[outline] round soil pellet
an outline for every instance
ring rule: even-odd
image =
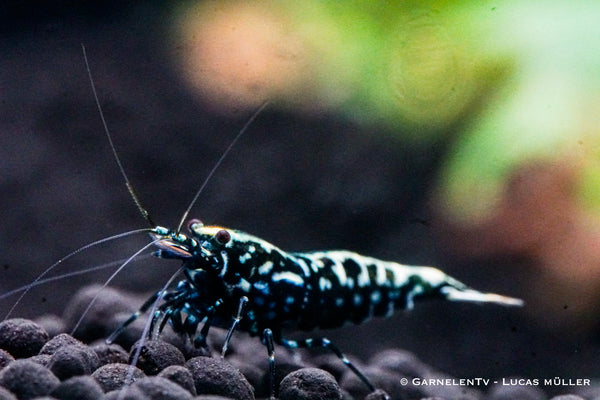
[[[51,393],[52,396],[60,400],[101,400],[104,395],[104,393],[97,381],[90,376],[75,376],[60,383]]]
[[[146,376],[141,370],[140,370],[127,364],[114,363],[105,365],[99,368],[92,373],[92,377],[98,382],[104,392],[108,392],[119,389],[127,383],[130,383]]]
[[[220,359],[215,359],[207,357],[196,357],[189,360],[185,365],[191,372],[193,377],[196,390],[198,394],[215,394],[233,398],[239,400],[250,400],[254,399],[254,395],[252,387],[238,369]]]
[[[25,358],[33,356],[37,354],[45,343],[49,340],[49,335],[40,325],[30,320],[19,318],[14,318],[0,322],[0,348],[5,350],[15,358]]]
[[[165,368],[172,365],[182,365],[185,363],[185,359],[182,353],[172,344],[159,340],[150,340],[145,342],[139,351],[139,355],[135,365],[148,375],[155,375]],[[129,363],[132,363],[133,359],[140,348],[140,341],[130,349]]]
[[[143,378],[137,381],[132,385],[138,389],[151,400],[191,400],[193,396],[185,389],[173,382],[165,378],[155,376]]]
[[[275,369],[274,386],[279,387],[281,381],[292,372],[302,369],[304,366],[298,363],[290,361],[279,362],[278,358]],[[271,384],[271,376],[270,369],[267,367],[262,370],[262,376],[260,384],[257,388],[257,395],[261,397],[268,397],[271,390],[270,386]]]
[[[74,345],[70,345],[58,349],[51,357],[48,367],[59,379],[64,380],[77,375],[89,375],[99,367],[99,359],[95,352],[86,346]]]
[[[48,369],[30,360],[15,360],[0,371],[0,386],[4,387],[14,394],[20,399],[30,399],[48,394],[58,386],[60,382],[58,378]]]
[[[197,394],[196,389],[194,383],[193,377],[189,369],[185,368],[184,366],[172,365],[162,370],[158,375],[159,376],[170,380],[187,390],[190,394],[195,395]]]
[[[303,368],[289,374],[281,381],[279,393],[280,400],[310,400],[314,399],[327,400],[342,400],[342,395],[341,390],[334,377],[330,373],[320,369],[314,368]]]
[[[102,343],[95,344],[89,347],[98,355],[100,366],[112,363],[120,363],[127,364],[129,357],[128,353],[118,344],[108,344],[101,342]]]
[[[39,352],[40,355],[52,355],[58,350],[64,347],[73,345],[85,347],[87,346],[84,343],[76,339],[70,335],[65,333],[61,333],[48,341],[41,349]]]

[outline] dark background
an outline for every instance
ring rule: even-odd
[[[103,108],[118,151],[140,199],[158,224],[174,227],[200,184],[252,112],[232,110],[227,117],[207,113],[207,108],[179,78],[164,41],[167,11],[152,3],[102,3],[84,7],[75,2],[7,3],[0,7],[2,27],[0,39],[0,238],[1,292],[27,284],[51,264],[78,247],[113,234],[146,227],[127,192],[104,135],[84,65],[81,44],[85,44]],[[279,111],[276,104],[267,107],[241,139],[203,192],[191,215],[206,222],[244,230],[291,251],[345,248],[376,257],[411,264],[434,265],[476,288],[528,299],[528,285],[535,277],[526,259],[500,256],[470,260],[454,257],[443,239],[444,223],[433,216],[429,202],[431,183],[447,144],[421,145],[401,142],[389,132],[372,136],[373,127],[359,127],[331,113],[309,116]],[[599,350],[594,338],[570,336],[542,325],[521,309],[435,302],[420,305],[413,311],[328,333],[341,348],[364,359],[386,347],[400,347],[415,352],[423,361],[457,377],[594,377]],[[12,315],[34,317],[50,311],[60,314],[70,296],[85,283],[103,282],[112,270],[54,282],[32,290]],[[132,265],[116,278],[113,285],[147,293],[159,289],[178,266],[174,263],[153,259]],[[55,274],[93,266],[128,257],[148,242],[146,236],[140,235],[84,252],[58,268]],[[0,309],[7,312],[16,299],[16,295],[1,301]]]

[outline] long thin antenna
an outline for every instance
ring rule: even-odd
[[[38,279],[31,283],[11,290],[0,295],[0,300],[21,292],[28,291],[34,287],[39,286],[56,281],[105,269],[113,267],[121,264],[127,259],[122,259],[111,262],[65,273],[42,279]],[[152,252],[137,258],[138,261],[147,259],[153,256]],[[8,316],[4,318],[7,319]]]
[[[104,130],[109,142],[111,149],[120,171],[124,179],[127,189],[143,218],[148,222],[151,227],[154,227],[155,225],[150,217],[148,212],[142,205],[132,186],[118,155],[105,119],[103,111],[99,100],[89,64],[84,44],[82,44],[82,51],[88,75],[95,101],[101,118]]]
[[[124,262],[120,265],[118,269],[113,272],[110,276],[104,283],[99,290],[95,293],[94,297],[90,300],[86,308],[80,316],[74,327],[72,329],[70,333],[72,335],[75,333],[81,324],[84,318],[90,310],[102,292],[109,284],[127,265],[138,257],[142,253],[147,249],[159,242],[163,240],[163,238],[159,238],[147,244],[141,248],[137,251]]]
[[[224,152],[214,166],[198,190],[187,208],[184,213],[178,225],[176,232],[179,233],[193,206],[194,206],[207,184],[210,180],[215,172],[219,167],[238,140],[245,132],[256,118],[262,111],[268,105],[269,101],[265,101],[254,113],[251,117],[242,128]]]
[[[39,275],[35,279],[33,282],[23,287],[23,292],[10,309],[3,320],[6,320],[12,313],[20,302],[32,288],[36,286],[42,279],[45,276],[52,271],[56,267],[72,257],[90,248],[104,243],[142,232],[150,232],[150,229],[144,228],[118,234],[95,241],[79,248],[66,255],[50,266]],[[0,299],[4,299],[15,291],[11,291],[0,295]],[[21,291],[21,287],[17,291]]]

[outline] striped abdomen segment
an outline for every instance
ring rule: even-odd
[[[448,277],[437,269],[426,267],[414,267],[363,256],[347,251],[325,251],[321,252],[301,253],[292,254],[301,263],[305,263],[310,271],[310,288],[299,323],[299,328],[306,330],[317,328],[334,328],[349,322],[357,324],[373,316],[389,316],[397,309],[411,308],[415,296],[436,296],[438,287],[447,282]],[[457,284],[463,285],[449,278]]]

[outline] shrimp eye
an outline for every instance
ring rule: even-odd
[[[193,225],[199,224],[201,226],[203,225],[202,221],[198,219],[190,219],[187,223],[186,228],[187,226],[188,231],[193,232],[193,228],[192,230]]]
[[[224,229],[220,230],[215,234],[215,238],[218,243],[222,245],[223,245],[227,243],[231,240],[231,236],[229,232],[226,230],[222,230]]]

